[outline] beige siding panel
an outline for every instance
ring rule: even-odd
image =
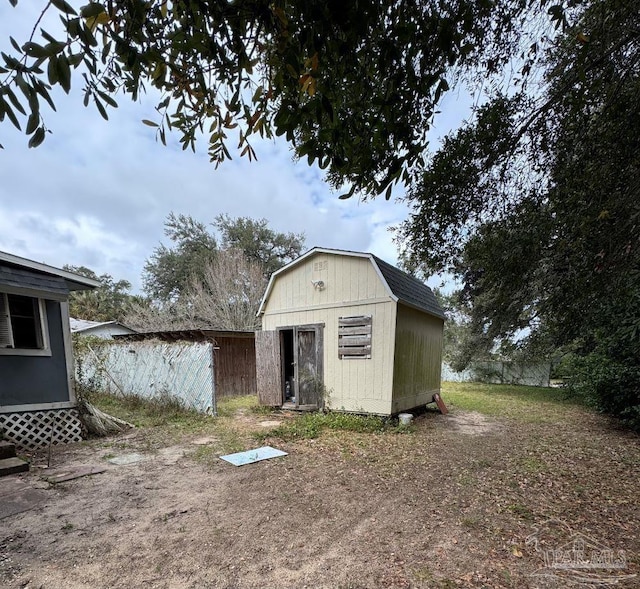
[[[395,347],[393,396],[392,409],[394,413],[410,409],[431,401],[432,395],[440,390],[443,327],[444,323],[442,320],[403,305],[399,303],[397,313]]]
[[[302,310],[290,312],[280,312],[272,310],[272,297],[263,316],[263,330],[272,330],[282,327],[320,323],[324,323],[324,381],[328,397],[326,401],[330,409],[357,412],[367,412],[387,415],[391,413],[393,374],[393,349],[395,345],[392,328],[396,320],[396,304],[390,300],[368,304],[334,306],[320,309]],[[372,359],[338,359],[338,318],[364,314],[372,314]],[[371,289],[367,285],[367,291],[376,297],[380,294],[377,288]],[[343,275],[345,270],[344,266],[336,274]],[[274,294],[278,285],[280,279],[274,284]],[[346,284],[350,285],[351,279],[347,278]]]
[[[376,299],[390,299],[389,294],[384,284],[379,278],[369,258],[350,257],[342,255],[319,253],[310,257],[277,277],[265,307],[265,313],[271,313],[287,310],[304,309],[335,304],[372,301]],[[311,282],[321,280],[325,283],[323,289],[315,289]]]

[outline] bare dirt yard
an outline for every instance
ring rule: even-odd
[[[35,508],[0,520],[0,586],[7,589],[142,588],[200,589],[211,588],[535,588],[580,586],[581,581],[614,583],[624,587],[640,587],[640,439],[609,420],[563,400],[557,391],[450,384],[442,390],[451,414],[424,413],[408,428],[351,418],[265,413],[250,408],[256,401],[237,400],[227,404],[220,418],[177,417],[165,420],[142,420],[143,426],[121,436],[54,448],[51,469],[44,469],[46,453],[33,455],[33,469],[21,479],[46,495]],[[285,450],[288,456],[236,468],[218,458],[226,452],[258,447],[265,444]],[[102,466],[106,472],[53,485],[40,478],[55,469],[67,469],[79,465]],[[585,564],[596,561],[587,555],[596,550],[605,555],[599,566],[579,567],[570,550],[583,550]],[[108,459],[139,453],[142,459],[126,466],[113,464]],[[571,565],[562,568],[543,558],[553,549]],[[117,414],[117,406],[102,407]]]

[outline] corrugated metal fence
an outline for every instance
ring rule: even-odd
[[[216,407],[213,362],[213,344],[209,342],[187,343],[165,343],[154,341],[143,341],[101,346],[98,350],[88,349],[76,358],[76,378],[81,385],[115,394],[130,394],[146,398],[152,398],[167,395],[180,399],[186,407],[202,412],[215,413]]]
[[[551,362],[523,363],[494,361],[472,362],[468,368],[460,372],[453,371],[445,362],[442,366],[442,381],[459,382],[477,382],[499,384],[513,384],[544,387],[550,386]]]

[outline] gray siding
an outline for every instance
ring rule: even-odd
[[[63,402],[70,400],[67,377],[60,303],[55,301],[47,300],[45,304],[52,356],[36,356],[0,355],[0,406],[5,406],[46,403]]]

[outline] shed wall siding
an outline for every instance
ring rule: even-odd
[[[273,285],[265,310],[268,313],[301,309],[312,309],[348,303],[370,303],[378,301],[390,300],[388,292],[370,261],[365,258],[351,258],[346,256],[326,254],[319,254],[311,257],[303,263],[278,276]],[[322,280],[325,286],[322,290],[314,288],[312,281]]]
[[[280,327],[292,327],[297,325],[324,324],[324,342],[323,349],[324,373],[323,377],[327,395],[324,405],[334,410],[375,413],[386,415],[390,414],[393,378],[393,332],[396,318],[395,303],[389,299],[389,302],[354,306],[347,305],[322,309],[281,313],[266,313],[263,318],[263,330],[274,330]],[[338,359],[338,317],[372,314],[372,359]]]
[[[444,322],[440,319],[400,304],[399,303],[397,312],[392,411],[395,413],[413,408],[431,401],[433,394],[440,392],[443,330]]]

